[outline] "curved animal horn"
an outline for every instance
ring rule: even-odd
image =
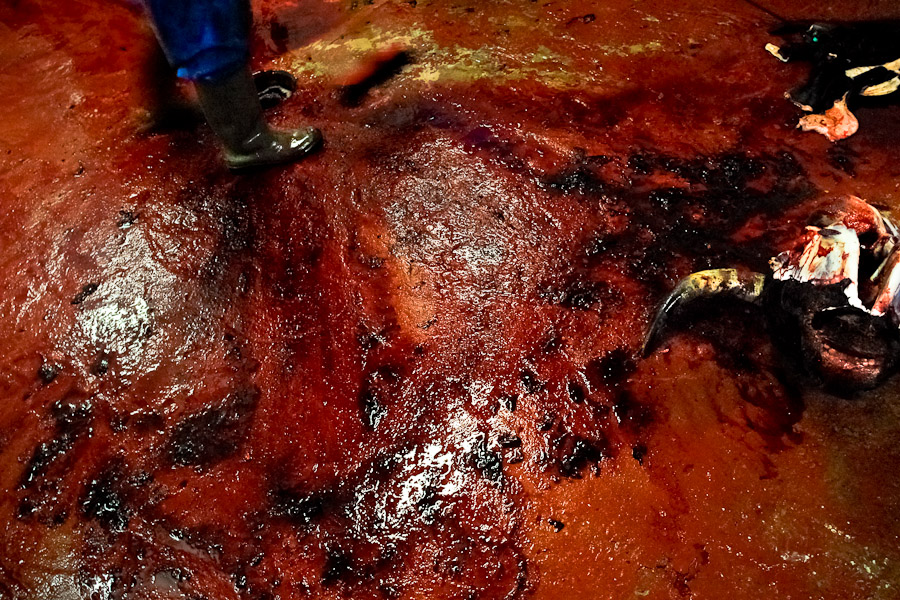
[[[761,297],[766,279],[764,274],[728,268],[706,270],[693,273],[682,280],[661,304],[647,333],[642,350],[642,355],[646,357],[654,350],[662,335],[668,316],[680,307],[697,299],[719,296],[725,296],[752,303],[756,303]]]

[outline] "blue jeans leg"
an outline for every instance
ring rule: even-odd
[[[250,0],[146,0],[160,42],[169,60],[177,70],[180,77],[202,81],[214,81],[224,78],[246,65],[249,59],[249,39],[251,20]]]

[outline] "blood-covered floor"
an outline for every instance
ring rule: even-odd
[[[298,77],[298,93],[268,114],[276,125],[314,124],[325,132],[325,149],[302,163],[243,175],[227,172],[205,124],[153,129],[148,73],[157,52],[140,11],[125,2],[12,0],[0,8],[0,597],[17,599],[571,598],[897,598],[900,593],[900,381],[851,397],[829,396],[774,346],[760,311],[731,304],[693,312],[649,358],[640,358],[641,339],[658,301],[686,274],[702,268],[739,265],[760,270],[801,232],[809,213],[827,199],[851,193],[900,211],[900,108],[861,108],[859,134],[838,144],[794,128],[800,113],[782,94],[805,79],[807,66],[780,63],[763,50],[777,19],[738,0],[570,0],[271,0],[255,3],[254,68],[290,70]],[[792,20],[900,18],[896,2],[770,1],[766,7]],[[378,57],[402,48],[409,59],[368,88],[346,90]]]

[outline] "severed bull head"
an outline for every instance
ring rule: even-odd
[[[858,198],[850,197],[828,213],[816,217],[792,249],[781,253],[770,261],[772,272],[766,275],[733,269],[719,269],[697,272],[682,280],[662,304],[649,330],[644,347],[645,356],[661,342],[668,318],[682,306],[696,299],[726,296],[753,303],[763,307],[774,336],[792,352],[797,352],[809,371],[822,379],[826,386],[847,391],[875,387],[895,370],[900,356],[900,235],[893,223],[876,209]]]
[[[783,62],[805,61],[811,64],[810,75],[806,83],[786,94],[792,101],[808,114],[801,119],[798,126],[805,130],[820,132],[833,142],[853,135],[858,130],[858,122],[851,109],[860,99],[892,95],[900,91],[900,22],[882,21],[838,24],[830,23],[790,23],[773,32],[786,42],[780,46],[770,43],[766,45],[766,50]]]

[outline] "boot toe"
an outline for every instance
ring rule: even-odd
[[[321,132],[317,128],[310,127],[292,131],[271,131],[265,139],[255,139],[253,147],[241,152],[227,152],[225,158],[226,164],[230,169],[235,170],[289,163],[303,158],[318,148],[322,140]]]
[[[293,153],[299,153],[298,157],[310,152],[316,148],[322,141],[322,136],[320,131],[312,127],[299,130],[290,133],[286,151]]]

